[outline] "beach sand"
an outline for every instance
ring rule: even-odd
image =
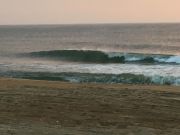
[[[180,135],[180,87],[170,86],[154,86],[136,85],[106,84],[76,84],[60,82],[40,81],[16,79],[0,78],[0,135],[122,135]]]

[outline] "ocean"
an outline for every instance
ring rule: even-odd
[[[90,24],[82,25],[38,25],[0,26],[0,77],[7,77],[29,79],[41,80],[62,81],[80,83],[108,83],[135,84],[176,85],[180,85],[180,24]]]

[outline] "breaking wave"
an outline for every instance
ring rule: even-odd
[[[94,63],[140,63],[161,64],[180,64],[180,56],[172,55],[153,54],[148,54],[132,53],[128,53],[110,52],[95,51],[89,50],[54,50],[50,51],[46,51],[32,52],[27,54],[23,54],[23,56],[34,58],[41,58],[53,60],[58,60],[75,62]]]

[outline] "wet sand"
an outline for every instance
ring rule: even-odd
[[[170,86],[156,86],[134,85],[120,85],[114,84],[110,85],[104,84],[76,84],[60,82],[40,81],[16,79],[0,78],[0,135],[122,135],[180,135],[180,87]]]

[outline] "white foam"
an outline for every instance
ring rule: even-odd
[[[0,70],[3,71],[9,70],[10,71],[21,71],[40,72],[49,72],[56,73],[67,72],[86,73],[108,74],[119,74],[128,73],[138,75],[142,75],[147,76],[152,78],[152,82],[159,84],[163,84],[167,82],[169,82],[175,85],[179,85],[180,83],[180,65],[147,65],[127,64],[81,64],[77,63],[65,64],[52,64],[54,63],[49,64],[45,63],[29,64],[17,64],[13,63],[9,64],[5,63],[1,63]],[[71,82],[72,81],[76,81],[72,78]],[[1,66],[4,65],[6,66]]]
[[[173,56],[166,60],[166,62],[174,63],[172,62],[180,64],[180,56]]]
[[[154,55],[148,54],[150,55],[146,54],[148,55],[142,54],[136,54],[120,53],[110,53],[108,54],[110,58],[111,57],[119,56],[119,57],[123,56],[125,57],[125,61],[129,61],[130,62],[142,60],[146,58],[146,57],[150,57],[154,58],[155,61],[166,63],[175,63],[180,64],[180,56],[176,55],[178,56],[174,56],[158,55]]]
[[[144,58],[137,57],[133,56],[135,57],[126,57],[125,60],[130,62],[142,60]]]

